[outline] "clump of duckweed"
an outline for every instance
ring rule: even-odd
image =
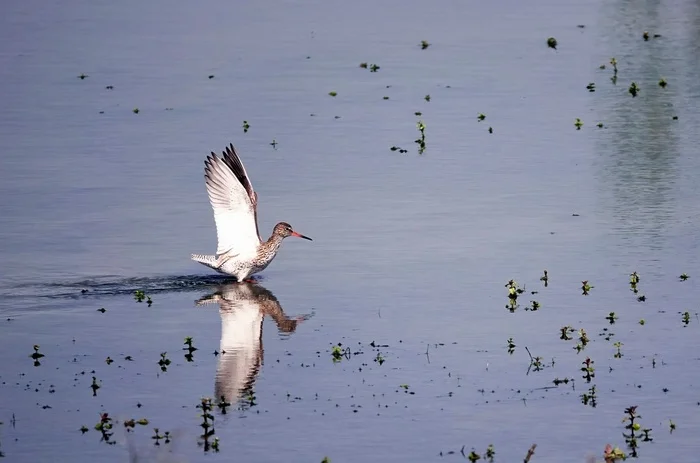
[[[377,363],[381,366],[385,361],[384,357],[382,356],[380,352],[377,352],[377,354],[374,360]]]
[[[611,447],[613,445],[607,444],[603,454],[605,463],[614,463],[620,461],[626,460],[627,456],[622,450],[617,447]]]
[[[478,122],[485,120],[486,116],[486,115],[482,113],[478,113],[477,118]]]
[[[171,440],[170,432],[167,431],[162,435],[161,436],[159,428],[154,428],[154,433],[152,437],[150,438],[154,440],[154,445],[156,446],[160,446],[160,440],[164,440],[164,444],[169,444]]]
[[[634,82],[632,82],[628,90],[628,92],[633,96],[631,97],[636,97],[637,95],[640,90],[638,85]]]
[[[383,96],[383,100],[388,100],[391,98],[388,96]]]
[[[658,84],[661,88],[665,88],[667,87],[667,83],[665,79],[663,78],[661,78],[658,83]]]
[[[198,445],[203,446],[204,452],[208,452],[210,450],[219,451],[219,439],[213,436],[215,435],[214,422],[215,418],[211,412],[213,408],[211,398],[202,398],[200,404],[196,407],[202,410],[201,418],[203,422],[199,425],[203,428],[203,434],[199,436],[201,440]],[[213,441],[210,440],[214,437]]]
[[[507,341],[507,343],[508,353],[512,355],[514,353],[516,346],[516,345],[514,342],[512,337],[510,337]]]
[[[168,367],[171,363],[171,362],[167,357],[167,352],[162,352],[160,355],[161,359],[157,362],[163,372],[166,372]]]
[[[493,132],[493,128],[490,126],[489,125],[488,131],[491,135]]]
[[[431,44],[425,40],[422,40],[420,45],[422,50],[424,50],[428,48]]]
[[[142,290],[136,290],[134,294],[134,299],[138,302],[140,303],[143,302],[146,296],[144,291]]]
[[[41,364],[39,360],[40,359],[44,357],[45,355],[39,352],[40,346],[38,345],[34,345],[33,348],[34,352],[28,356],[34,360],[33,366],[37,367],[41,365]]]
[[[108,90],[113,90],[114,88],[114,86],[110,85],[108,85],[104,88]]]
[[[522,288],[520,288],[515,280],[511,279],[506,283],[505,287],[508,288],[508,293],[509,303],[505,306],[511,313],[515,311],[518,307],[517,300],[520,294],[522,294],[525,290]]]
[[[139,114],[140,111],[138,107],[135,108],[131,111],[135,114]]]
[[[553,37],[549,37],[547,40],[547,45],[548,47],[556,50],[557,48],[558,43],[556,39]]]
[[[380,66],[376,64],[371,64],[369,67],[370,72],[378,72],[378,71],[380,68]]]
[[[581,129],[584,124],[582,120],[580,118],[576,118],[574,124],[576,130],[581,130]]]
[[[337,92],[333,91],[329,92],[329,94],[331,97],[335,97],[337,96]]]
[[[187,352],[184,356],[186,360],[186,361],[191,362],[193,361],[193,355],[194,351],[198,350],[197,348],[193,346],[193,338],[189,336],[185,338],[184,343],[185,347],[182,349]]]
[[[425,95],[424,99],[426,102],[430,102],[431,101],[431,97],[430,94],[426,94],[428,95]]]
[[[618,317],[615,312],[610,312],[608,316],[606,318],[611,325],[614,324]]]
[[[689,279],[689,276],[685,273],[684,273],[679,276],[680,281],[685,281]]]
[[[250,125],[247,120],[244,120],[242,126],[244,133],[247,133],[250,128]]]

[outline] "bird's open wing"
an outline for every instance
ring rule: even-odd
[[[223,153],[223,157],[219,158],[213,151],[205,162],[205,181],[208,194],[214,213],[218,239],[217,254],[221,254],[228,251],[230,255],[242,254],[246,256],[255,254],[261,241],[258,233],[256,207],[257,203],[257,196],[242,164],[232,144]]]

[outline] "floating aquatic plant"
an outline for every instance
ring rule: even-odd
[[[82,80],[83,80],[88,77],[89,77],[89,76],[83,73],[82,73],[77,77]]]
[[[34,360],[34,366],[37,367],[41,365],[39,361],[39,359],[43,358],[45,355],[39,352],[40,346],[38,345],[34,345],[33,348],[34,352],[29,356]]]
[[[163,372],[166,372],[168,367],[171,363],[171,362],[167,357],[167,352],[162,352],[160,355],[161,359],[157,362]]]
[[[650,37],[650,35],[648,31],[644,31],[642,35],[644,41],[648,41]]]
[[[594,408],[597,406],[596,386],[593,384],[589,390],[581,395],[581,400],[584,405],[588,405]]]
[[[139,114],[140,111],[138,107],[135,108],[131,111],[135,114]]]
[[[208,79],[213,79],[215,77],[212,73],[212,75],[210,75],[209,74]]]
[[[605,125],[601,122],[599,122],[595,125],[599,128],[603,128],[604,126]]]
[[[93,392],[93,396],[97,396],[97,390],[101,387],[100,383],[99,385],[95,376],[92,376],[92,382],[90,388],[91,388]]]
[[[483,121],[486,117],[486,115],[482,113],[478,113],[477,118],[478,122],[479,122]]]
[[[101,433],[101,442],[104,442],[110,445],[115,445],[116,441],[109,441],[113,434],[113,421],[108,413],[100,413],[100,421],[95,425],[95,429]]]
[[[375,64],[371,64],[369,67],[370,72],[377,72],[380,68],[381,67]]]
[[[134,294],[134,297],[137,302],[143,302],[143,301],[145,298],[145,292],[142,290],[136,290]]]
[[[679,278],[680,278],[681,281],[685,281],[689,279],[689,277],[686,273],[682,273],[684,274],[681,274]]]
[[[401,148],[397,146],[393,146],[389,149],[392,151],[399,151],[399,153],[407,153],[408,151],[408,150]]]
[[[590,82],[586,87],[589,92],[595,92],[595,84],[594,82]]]
[[[512,337],[510,337],[507,341],[507,343],[508,353],[512,355],[514,353],[516,346],[516,345],[514,342]]]
[[[667,87],[667,83],[665,79],[663,78],[661,78],[658,83],[659,86],[663,88],[665,88]]]
[[[558,43],[556,39],[553,37],[549,37],[547,40],[547,45],[548,47],[556,50],[557,48]]]
[[[276,148],[278,144],[274,138],[270,144],[273,148],[274,149],[276,150],[278,148]]]
[[[360,63],[359,67],[365,69],[369,68],[368,67],[368,63],[367,62],[364,62]]]
[[[250,125],[247,120],[244,120],[242,126],[244,133],[247,133],[250,127]]]
[[[614,353],[614,358],[620,358],[624,355],[621,352],[621,348],[623,345],[623,343],[619,341],[618,341],[613,344],[616,349],[617,349],[615,355]]]
[[[329,94],[331,97],[335,97],[337,96],[337,92],[333,91],[329,92]]]
[[[576,128],[576,130],[581,130],[582,126],[584,125],[582,120],[580,118],[576,118],[574,124],[574,125]]]
[[[628,92],[633,96],[631,97],[636,97],[638,93],[640,90],[638,86],[635,82],[632,82],[628,90]]]
[[[215,438],[213,442],[209,441],[215,435],[214,422],[215,419],[213,414],[211,413],[213,409],[211,398],[202,398],[200,404],[196,406],[203,411],[201,415],[202,421],[200,425],[203,429],[203,434],[199,436],[201,440],[198,444],[204,448],[204,452],[207,452],[211,449],[217,452],[219,451],[218,438]]]
[[[582,288],[582,295],[588,295],[591,289],[595,287],[591,285],[590,285],[588,281],[587,280],[583,280],[582,283],[581,290]]]
[[[197,348],[193,346],[193,338],[188,336],[187,338],[186,336],[184,343],[185,347],[182,349],[187,352],[184,356],[186,360],[186,361],[191,362],[193,361],[193,353],[197,350],[199,350]]]
[[[425,130],[426,126],[422,120],[417,121],[417,127],[420,133],[420,138],[416,139],[415,141],[419,146],[419,154],[423,154],[426,148],[425,137]]]
[[[427,49],[431,44],[425,40],[422,40],[420,45],[423,50]]]

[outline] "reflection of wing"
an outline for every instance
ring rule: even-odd
[[[221,286],[218,291],[197,301],[198,305],[215,302],[219,304],[222,327],[220,348],[221,352],[215,380],[215,393],[217,400],[224,396],[228,402],[235,403],[242,394],[251,390],[259,372],[263,360],[262,329],[264,316],[269,315],[275,320],[280,331],[290,333],[296,329],[297,320],[286,317],[278,301],[273,294],[259,284],[232,283]]]

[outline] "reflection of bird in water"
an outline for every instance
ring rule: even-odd
[[[219,287],[217,291],[196,301],[197,306],[215,302],[219,304],[222,327],[221,331],[220,354],[215,383],[215,396],[218,401],[223,397],[226,401],[233,404],[243,395],[251,393],[263,360],[262,332],[264,316],[270,316],[276,323],[280,334],[290,334],[294,332],[298,324],[309,316],[290,318],[286,316],[277,298],[268,290],[259,284],[239,283],[228,283]]]

